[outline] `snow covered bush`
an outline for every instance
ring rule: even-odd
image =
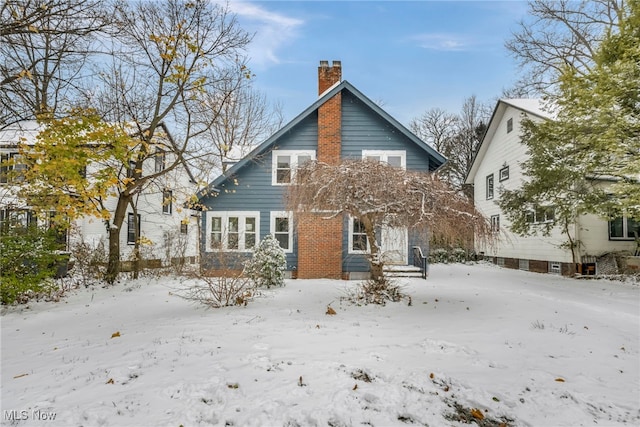
[[[455,248],[450,252],[449,257],[449,261],[452,262],[465,262],[466,260],[466,253],[465,249],[461,248]]]
[[[412,305],[412,300],[410,296],[402,292],[401,288],[388,278],[383,277],[378,279],[371,279],[359,284],[353,291],[348,293],[346,299],[355,304],[361,305],[376,304],[385,306],[387,302],[398,302],[404,299],[407,300],[408,305]]]
[[[245,263],[245,273],[257,286],[269,288],[273,286],[284,286],[284,275],[286,268],[286,257],[284,251],[280,246],[278,241],[273,235],[269,234],[259,243],[258,247],[254,249],[253,257]]]
[[[183,282],[186,286],[182,289],[176,292],[177,295],[187,300],[203,304],[211,308],[217,308],[238,305],[246,305],[255,296],[255,286],[251,280],[243,276],[241,272],[228,271],[222,274],[216,276],[196,275],[192,275],[188,281]]]
[[[431,251],[430,250],[429,259],[429,263],[448,263],[449,259],[449,256],[447,250],[443,248],[438,248]]]

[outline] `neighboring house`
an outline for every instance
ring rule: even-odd
[[[294,220],[292,212],[285,211],[283,197],[288,186],[295,178],[297,166],[311,159],[336,165],[343,159],[374,158],[398,167],[424,171],[434,171],[445,162],[445,158],[413,134],[348,82],[342,80],[341,62],[335,60],[330,67],[327,61],[321,61],[318,70],[319,98],[299,115],[212,182],[208,190],[200,193],[200,202],[203,206],[201,254],[203,268],[212,270],[225,268],[240,269],[242,261],[248,259],[254,246],[267,234],[274,234],[286,252],[288,271],[300,278],[351,278],[366,277],[369,268],[364,230],[356,219],[345,216],[324,220],[320,214],[312,219]],[[381,232],[382,251],[386,254],[388,262],[406,265],[409,261],[410,249],[415,245],[427,246],[426,242],[418,236],[410,235],[406,229],[386,229]],[[233,259],[233,265],[222,265],[221,254],[225,255],[225,260]]]
[[[196,182],[187,165],[183,161],[182,166],[170,171],[151,182],[137,197],[138,230],[134,225],[134,213],[130,206],[120,236],[121,257],[123,261],[131,258],[134,242],[141,237],[141,251],[143,258],[157,265],[167,265],[172,262],[182,261],[195,264],[199,262],[198,244],[199,228],[199,213],[184,207],[197,190]],[[21,186],[28,185],[19,174],[9,173],[14,168],[16,172],[25,167],[19,162],[18,145],[19,141],[34,142],[40,128],[34,120],[17,124],[0,132],[0,155],[1,159],[0,182],[0,220],[4,225],[27,224],[36,223],[43,226],[48,226],[48,218],[37,218],[26,203],[17,194]],[[94,248],[102,244],[107,248],[108,233],[104,221],[93,216],[85,216],[72,222],[63,243],[70,251],[79,243],[83,242]],[[176,154],[165,147],[176,147],[165,125],[161,125],[164,135],[159,137],[155,156],[143,164],[143,175],[163,170],[174,159]],[[112,197],[107,200],[105,204],[110,211],[115,211],[116,199]],[[90,177],[94,169],[90,164],[84,172]]]
[[[579,216],[570,231],[575,240],[580,242],[578,249],[578,265],[574,265],[566,236],[562,234],[559,227],[554,227],[549,236],[520,236],[510,232],[510,223],[497,204],[501,189],[513,190],[519,187],[525,178],[520,164],[528,158],[527,149],[521,142],[521,122],[526,117],[534,121],[553,120],[552,115],[543,108],[540,99],[503,99],[498,101],[466,180],[466,184],[474,184],[474,202],[477,208],[489,218],[499,238],[494,246],[480,246],[475,248],[498,265],[532,271],[571,274],[577,271],[585,274],[608,273],[612,263],[610,253],[634,252],[634,231],[638,231],[638,224],[628,218],[618,218],[612,221],[607,221],[597,216],[589,214]],[[555,221],[553,206],[545,206],[529,213],[532,224]]]

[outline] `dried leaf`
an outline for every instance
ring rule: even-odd
[[[566,381],[562,378],[556,378],[555,381],[558,382],[564,382]]]
[[[114,384],[114,380],[111,378],[105,383],[108,384]]]
[[[351,389],[355,391],[356,389],[357,391],[358,386],[356,383],[353,388]]]
[[[112,338],[119,337],[121,336],[119,331],[118,331],[114,333],[113,333],[111,337]]]
[[[481,410],[480,410],[476,408],[472,408],[470,412],[473,417],[480,420],[484,419],[484,415]]]
[[[332,307],[328,306],[327,309],[326,314],[329,315],[335,315],[337,314],[335,310]]]

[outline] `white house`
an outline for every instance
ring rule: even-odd
[[[133,246],[137,238],[142,238],[141,251],[143,258],[156,265],[168,265],[172,262],[182,261],[192,264],[199,264],[199,212],[186,208],[187,203],[197,190],[197,184],[186,163],[182,161],[181,166],[161,175],[147,186],[136,198],[139,227],[135,230],[133,209],[129,208],[120,236],[121,260],[127,260],[132,256]],[[13,169],[17,170],[22,167],[19,160],[18,144],[21,140],[27,142],[34,141],[40,128],[34,120],[20,123],[0,131],[0,222],[10,221],[25,224],[36,221],[41,225],[46,225],[47,218],[36,218],[24,201],[18,195],[19,186],[28,184],[14,174],[6,173]],[[94,248],[102,244],[107,247],[108,234],[104,221],[96,217],[86,216],[73,222],[66,237],[67,249],[73,252],[78,243],[83,242]],[[165,136],[154,157],[143,163],[143,175],[163,170],[165,166],[173,162],[176,154],[165,147],[176,147],[166,126],[162,125]],[[116,199],[112,197],[105,201],[105,206],[113,212],[116,205]],[[90,177],[93,167],[89,165],[85,174]]]
[[[498,240],[493,246],[478,245],[475,250],[499,265],[533,271],[571,274],[577,271],[585,274],[608,273],[614,258],[608,254],[631,252],[635,249],[634,232],[638,232],[638,224],[628,218],[619,218],[610,222],[591,214],[579,216],[569,232],[579,244],[577,255],[578,263],[574,265],[571,251],[568,246],[567,236],[562,234],[559,227],[554,227],[549,236],[520,236],[510,231],[510,223],[497,204],[501,189],[513,190],[519,187],[524,179],[521,164],[528,156],[526,146],[521,143],[521,122],[526,117],[534,121],[553,120],[552,114],[543,108],[542,101],[535,99],[501,99],[497,103],[487,129],[466,180],[466,184],[473,184],[475,206],[490,219]],[[553,207],[546,207],[530,213],[532,223],[554,222]]]

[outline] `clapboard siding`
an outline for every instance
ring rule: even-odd
[[[344,91],[342,99],[342,158],[362,159],[362,150],[406,150],[407,169],[425,171],[430,169],[429,154],[412,142],[396,128],[377,114],[351,93]]]

